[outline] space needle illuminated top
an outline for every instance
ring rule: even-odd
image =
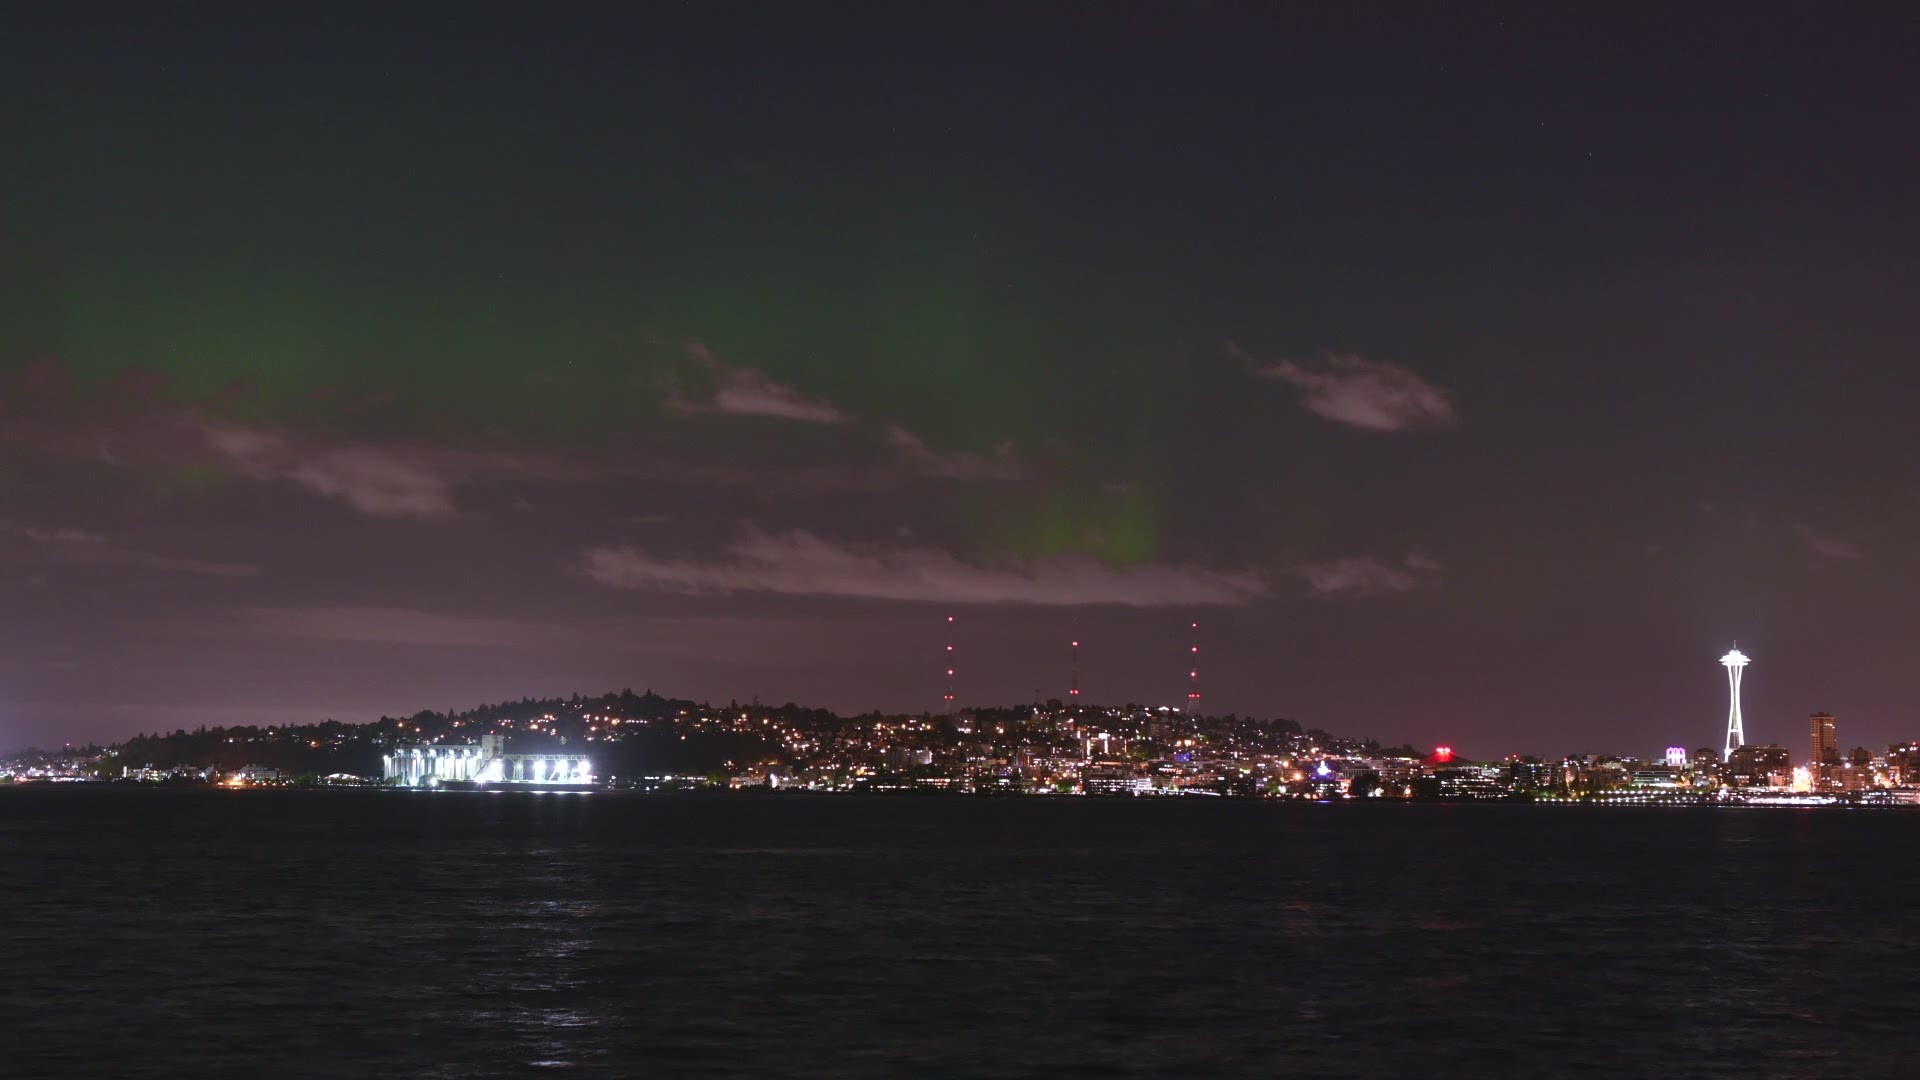
[[[1748,657],[1740,651],[1736,646],[1720,659],[1728,673],[1731,702],[1723,761],[1729,759],[1733,751],[1745,743],[1740,703],[1740,685],[1743,669],[1750,662]]]

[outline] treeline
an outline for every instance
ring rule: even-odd
[[[257,765],[299,774],[325,775],[344,772],[362,776],[379,775],[381,748],[368,738],[358,738],[360,726],[330,720],[319,724],[264,728],[252,726],[221,727],[138,735],[119,745],[111,772],[117,774],[120,767],[169,769],[177,766],[214,767],[225,770]]]
[[[180,766],[211,767],[227,771],[254,764],[298,775],[326,776],[335,772],[377,777],[382,772],[382,756],[395,744],[476,735],[505,727],[514,750],[524,752],[575,750],[593,757],[599,775],[702,774],[751,765],[786,761],[780,747],[755,734],[728,731],[699,731],[672,724],[626,726],[617,741],[566,739],[524,731],[527,722],[553,714],[574,727],[576,718],[588,713],[632,720],[666,721],[683,715],[738,716],[743,709],[736,701],[718,709],[710,703],[664,697],[649,690],[638,695],[631,688],[594,697],[524,697],[463,710],[423,711],[404,717],[385,716],[362,725],[330,720],[308,725],[206,727],[139,734],[118,745],[102,772],[117,777],[123,767],[169,769]],[[825,729],[846,722],[831,712],[788,703],[776,708],[752,707],[753,714]]]

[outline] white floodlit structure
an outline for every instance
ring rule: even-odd
[[[1740,686],[1743,669],[1751,661],[1738,649],[1737,645],[1720,660],[1726,668],[1729,680],[1731,702],[1723,760],[1729,760],[1734,750],[1745,743],[1740,703]]]
[[[383,755],[383,779],[402,787],[438,787],[444,782],[463,785],[484,786],[492,783],[510,787],[537,785],[591,785],[594,780],[591,760],[580,754],[529,754],[505,752],[505,739],[499,735],[486,735],[475,745],[420,744],[395,747],[391,753]]]

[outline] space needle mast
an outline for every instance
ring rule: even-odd
[[[1727,668],[1731,700],[1725,749],[1722,761],[1729,760],[1733,751],[1745,743],[1740,703],[1740,686],[1743,669],[1751,661],[1737,647],[1735,642],[1735,647],[1721,658],[1721,663]]]

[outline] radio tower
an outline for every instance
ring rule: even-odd
[[[945,691],[943,701],[944,709],[949,713],[953,712],[955,700],[954,686],[955,666],[955,647],[953,636],[955,617],[950,615],[946,617],[947,629],[947,641],[945,645],[946,663],[946,674]]]
[[[1197,711],[1201,697],[1197,656],[1198,652],[1197,635],[1198,623],[1194,622],[1189,626],[1192,633],[1189,654],[1189,669],[1187,699],[1189,712]]]
[[[1071,681],[1069,695],[1069,704],[1077,703],[1081,691],[1078,684],[1078,669],[1079,651],[1081,643],[1078,639],[1071,642],[1072,649],[1071,658],[1072,662],[1071,673]]]

